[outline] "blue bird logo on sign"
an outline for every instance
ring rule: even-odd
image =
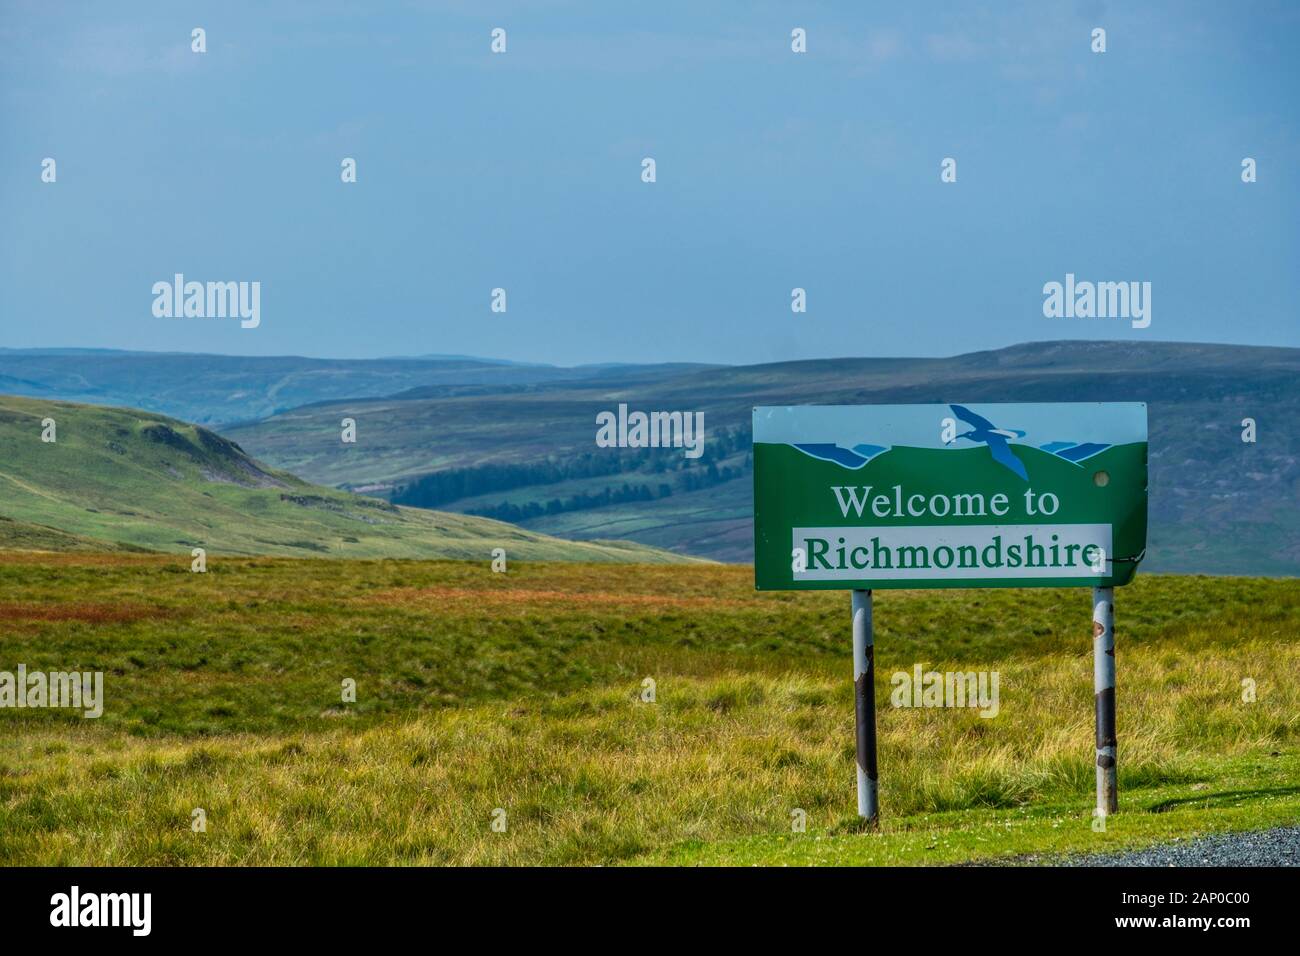
[[[956,435],[953,441],[964,438],[973,442],[982,442],[988,446],[993,459],[1016,474],[1023,480],[1029,480],[1023,463],[1011,451],[1007,440],[1013,438],[1023,438],[1027,432],[1021,430],[999,428],[991,422],[961,405],[949,405],[958,419],[974,427],[969,431]]]

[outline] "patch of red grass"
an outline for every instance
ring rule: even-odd
[[[367,596],[364,600],[392,604],[406,603],[423,606],[431,604],[450,605],[459,609],[466,606],[490,607],[497,611],[516,605],[528,607],[550,607],[560,605],[579,607],[598,605],[609,608],[628,607],[671,609],[730,606],[746,606],[753,602],[709,597],[685,597],[663,594],[633,594],[603,591],[572,591],[493,587],[480,589],[445,587],[391,589]]]
[[[167,617],[171,612],[166,609],[146,605],[132,604],[52,603],[41,604],[26,602],[0,602],[0,623],[11,622],[57,622],[72,621],[97,624],[127,623],[145,618]]]
[[[174,563],[178,558],[166,555],[89,552],[62,552],[7,550],[0,550],[0,565],[77,566],[133,566]]]

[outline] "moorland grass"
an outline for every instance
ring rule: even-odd
[[[1090,826],[1093,778],[1090,600],[1086,590],[876,592],[882,832],[860,834],[853,815],[853,746],[847,594],[754,593],[749,567],[515,564],[502,576],[483,563],[264,559],[217,560],[200,576],[182,559],[146,555],[0,555],[0,668],[104,670],[105,716],[91,721],[52,711],[0,710],[0,862],[24,864],[413,863],[942,863],[1126,846],[1214,829],[1264,826],[1300,818],[1300,689],[1300,584],[1292,580],[1141,577],[1116,595],[1121,809],[1101,834]],[[988,720],[969,710],[891,708],[889,675],[918,663],[937,670],[998,670],[1001,712]],[[207,832],[191,832],[191,810],[206,810]],[[344,678],[357,681],[357,703],[340,700]],[[792,810],[806,812],[807,833],[791,833]],[[504,834],[490,828],[497,807],[507,814]],[[642,700],[645,677],[655,680],[655,702]],[[1244,678],[1255,681],[1256,700],[1243,701]]]

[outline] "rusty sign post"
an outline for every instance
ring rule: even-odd
[[[891,588],[1090,587],[1093,593],[1097,817],[1117,810],[1113,588],[1131,582],[1147,546],[1147,415],[1141,403],[1051,403],[1027,404],[757,407],[753,413],[755,587],[761,590],[851,590],[858,814],[871,824],[879,819],[872,591]]]

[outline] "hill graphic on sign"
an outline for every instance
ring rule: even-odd
[[[968,447],[956,444],[963,441],[986,445],[991,459],[1024,481],[1029,480],[1024,461],[1011,450],[1013,444],[1022,448],[1034,447],[1076,465],[1111,447],[1111,443],[1057,439],[1038,445],[1016,442],[1030,434],[1026,429],[999,426],[964,405],[950,404],[949,408],[957,419],[972,427],[943,442],[939,447],[949,449]],[[828,461],[856,471],[893,446],[861,442],[848,447],[834,442],[792,442],[792,446],[804,454],[822,461]],[[915,444],[906,441],[895,447],[934,448],[929,444]]]
[[[834,463],[851,470],[859,470],[869,462],[891,448],[860,443],[850,449],[831,443],[796,443],[791,446],[809,457]],[[1105,443],[1057,440],[1036,447],[1027,443],[1008,443],[1008,445],[1020,448],[1035,448],[1082,468],[1082,463],[1113,446]],[[1019,475],[1019,471],[1011,466],[1012,471]]]
[[[798,450],[809,456],[820,460],[829,461],[854,470],[859,469],[877,455],[889,449],[884,447],[866,444],[857,444],[850,450],[831,443],[803,443],[794,445]]]
[[[1073,463],[1079,464],[1112,446],[1108,444],[1091,442],[1055,441],[1041,446],[1041,449]]]
[[[792,443],[790,447],[811,458],[832,463],[856,472],[879,456],[893,448],[860,443],[849,449],[832,443]],[[1038,446],[1027,443],[1007,443],[1005,455],[1013,455],[1011,448],[1043,452],[1082,469],[1083,463],[1114,446],[1106,443],[1057,440]],[[1009,465],[995,453],[993,459],[1024,480],[1028,480],[1027,464],[1019,456],[1013,459],[1020,468]],[[949,445],[952,450],[977,451],[972,448]],[[924,451],[941,451],[933,448],[915,448]],[[900,445],[895,448],[914,448],[916,446]]]

